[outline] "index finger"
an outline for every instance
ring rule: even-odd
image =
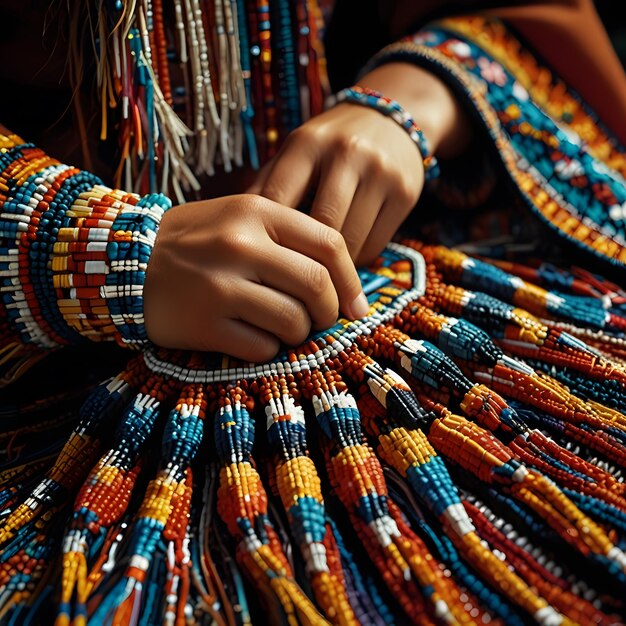
[[[305,197],[315,173],[316,163],[312,155],[300,145],[292,141],[287,143],[272,162],[272,166],[267,173],[263,181],[259,194],[260,195],[285,206],[297,209]]]
[[[340,308],[348,318],[357,319],[365,316],[369,310],[367,299],[362,289],[358,274],[342,235],[337,231],[321,223],[309,216],[277,205],[273,218],[267,226],[269,236],[278,244],[303,254],[325,266],[330,275],[338,297]]]

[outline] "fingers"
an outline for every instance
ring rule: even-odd
[[[302,202],[305,197],[311,183],[316,165],[315,160],[302,144],[295,141],[289,141],[283,149],[271,163],[270,167],[264,177],[258,193],[264,197],[291,208],[297,208]]]
[[[267,286],[294,297],[304,305],[313,324],[318,329],[327,329],[337,321],[339,304],[337,294],[328,269],[322,264],[288,248],[283,247],[276,244],[270,244],[267,257],[258,267],[257,272],[258,279]]]
[[[268,233],[275,243],[300,253],[324,265],[328,271],[337,294],[341,310],[350,318],[354,319],[365,316],[369,308],[355,267],[349,254],[342,236],[339,232],[320,223],[308,216],[297,212],[287,211],[283,207],[278,207],[268,225]]]
[[[210,347],[211,351],[221,352],[249,362],[261,362],[270,360],[278,353],[280,346],[279,340],[271,334],[240,320],[222,318],[215,324],[213,335],[210,339]]]
[[[382,207],[369,233],[367,238],[356,257],[356,265],[361,266],[371,264],[376,258],[387,244],[394,236],[399,225],[393,218],[393,214],[399,209],[394,201],[387,201]]]
[[[345,222],[359,182],[357,171],[335,160],[324,164],[310,214],[316,220],[340,232]]]
[[[253,326],[269,333],[277,337],[286,344],[297,345],[303,342],[309,335],[311,328],[311,319],[305,306],[301,301],[285,293],[261,284],[243,280],[235,290],[236,296],[233,301],[234,303],[245,302],[245,307],[238,306],[231,313],[238,316],[241,320]]]
[[[418,201],[423,184],[423,179],[411,179],[392,169],[388,165],[371,169],[369,175],[363,178],[358,189],[345,226],[342,232],[351,255],[358,266],[371,263],[391,239],[413,209]]]
[[[386,189],[379,177],[371,176],[362,181],[356,191],[346,220],[341,231],[352,259],[356,259],[369,236],[385,201]]]

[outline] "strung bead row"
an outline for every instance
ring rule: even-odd
[[[28,144],[11,143],[20,139],[3,136],[3,148],[0,158],[0,274],[4,288],[2,301],[12,327],[25,343],[34,343],[44,347],[80,342],[87,338],[97,341],[115,339],[121,343],[139,345],[147,343],[143,314],[143,286],[147,264],[163,213],[172,205],[168,199],[159,194],[140,197],[104,187],[96,176],[61,164]]]

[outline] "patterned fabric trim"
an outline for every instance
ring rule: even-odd
[[[372,60],[370,67],[397,60],[415,63],[432,68],[463,96],[486,129],[508,174],[528,206],[551,229],[576,246],[615,266],[623,268],[626,261],[626,186],[623,175],[626,165],[623,149],[599,128],[592,114],[564,85],[527,53],[519,52],[519,44],[502,23],[476,18],[451,20],[433,25],[408,39],[387,47]],[[551,106],[544,111],[543,104],[548,100]]]

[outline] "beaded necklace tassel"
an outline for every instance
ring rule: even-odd
[[[610,361],[600,352],[568,332],[557,323],[543,321],[523,309],[483,293],[470,291],[453,285],[441,285],[437,298],[437,306],[456,315],[462,315],[487,331],[495,341],[510,353],[533,361],[539,367],[544,367],[548,364],[559,366],[552,374],[575,388],[579,392],[613,406],[618,409],[626,404],[624,397],[625,367]],[[614,356],[610,344],[603,346],[604,352]],[[490,313],[488,323],[485,314],[486,309]],[[570,374],[565,368],[577,372]]]
[[[500,380],[505,380],[505,371],[507,380],[523,379],[527,376],[535,376],[531,369],[504,355],[485,333],[466,320],[446,317],[432,311],[416,302],[410,305],[410,316],[407,308],[396,320],[402,329],[412,332],[418,331],[430,339],[436,340],[439,346],[450,355],[474,377],[496,370],[500,372]],[[575,481],[578,489],[591,495],[591,491],[606,502],[623,509],[623,505],[615,494],[598,486],[609,485],[612,490],[620,493],[624,490],[605,472],[587,463],[551,442],[540,431],[531,431],[519,420],[512,420],[513,413],[506,406],[503,400],[498,400],[491,394],[487,400],[501,403],[496,410],[500,415],[497,422],[483,421],[494,432],[503,427],[513,430],[517,436],[509,445],[516,445],[516,451],[555,477],[562,474],[561,468],[564,463],[570,467],[569,480]],[[568,345],[586,354],[592,354],[582,342],[574,340]],[[581,480],[577,480],[577,476],[582,470],[595,484]],[[599,372],[603,369],[602,357],[598,354],[597,361]],[[384,345],[385,339],[377,334],[378,345]],[[466,383],[464,394],[474,394]],[[613,367],[606,367],[619,376]],[[545,458],[550,459],[551,466],[545,462]],[[506,393],[506,387],[502,386],[501,392]],[[502,422],[502,416],[506,417],[507,423]],[[484,412],[475,415],[480,419]],[[503,433],[507,441],[511,438]],[[491,325],[492,332],[497,325]],[[620,421],[622,416],[616,415]]]
[[[102,96],[102,139],[107,139],[107,105],[120,109],[120,122],[119,141],[121,153],[115,178],[116,186],[120,186],[124,176],[126,189],[137,189],[141,185],[143,192],[170,191],[170,186],[181,203],[184,199],[182,188],[199,190],[199,183],[185,161],[185,155],[192,132],[172,109],[169,76],[166,59],[167,44],[162,27],[162,4],[155,4],[155,20],[148,21],[146,0],[135,2],[125,0],[118,2],[103,2],[100,6],[98,41],[97,74]],[[155,27],[156,60],[152,54],[148,25],[151,33]],[[156,166],[160,158],[165,166]],[[79,18],[81,13],[77,10],[74,17]],[[158,180],[159,171],[162,177],[160,186]],[[136,28],[139,23],[145,28]]]
[[[506,556],[507,561],[518,575],[534,588],[556,608],[563,614],[568,616],[574,623],[589,626],[596,624],[608,625],[614,622],[616,616],[606,614],[595,607],[592,602],[575,594],[568,583],[552,573],[556,566],[544,567],[538,559],[546,564],[545,557],[541,554],[536,558],[531,555],[531,551],[535,554],[541,551],[531,545],[523,549],[516,541],[516,533],[512,529],[505,533],[487,518],[490,513],[481,503],[474,504],[465,499],[464,505],[479,532],[489,544],[492,550],[497,550]],[[493,521],[498,521],[502,527],[501,521],[491,514]]]
[[[545,496],[550,500],[552,504],[558,508],[562,506],[566,508],[570,506],[571,503],[567,505],[562,502],[556,502],[564,495],[560,494],[557,497],[555,492],[553,486],[545,482],[542,477],[537,480],[542,484],[533,484],[533,488],[537,488],[544,493]],[[433,431],[431,430],[429,436],[438,449],[445,453],[445,449],[441,446],[445,443],[445,445],[451,445],[454,438],[451,434],[454,430],[458,430],[458,426],[456,427],[452,426],[448,434],[437,439],[433,439],[431,435]],[[437,384],[434,379],[429,379],[431,368],[432,370],[432,365],[420,369],[419,371],[424,373],[419,374],[415,369],[415,364],[413,367],[409,368],[412,374],[421,377],[425,381],[430,381],[430,384]],[[377,346],[380,350],[385,351],[385,342],[384,337],[374,336],[370,341],[371,344]],[[506,452],[502,449],[499,457],[502,461],[506,461],[506,458],[512,458],[508,452]],[[604,547],[600,550],[600,554],[604,554],[608,556],[612,549],[610,546],[607,551]],[[617,550],[613,553],[619,564],[621,558],[619,554],[619,550]],[[424,351],[425,346],[420,349],[425,357],[429,350]],[[416,348],[420,345],[413,341],[410,345]],[[487,436],[485,432],[484,434],[479,437],[483,440]],[[489,480],[486,476],[482,476],[481,481]],[[490,445],[499,445],[492,439]],[[451,458],[459,459],[457,455],[451,455]],[[498,475],[502,474],[504,476],[503,470],[499,470]],[[595,549],[599,549],[599,544],[594,544]],[[407,347],[407,341],[404,341],[403,346]],[[515,469],[514,467],[510,470],[515,474]],[[462,380],[462,376],[458,380],[457,384]],[[549,492],[555,495],[545,495]],[[598,529],[591,521],[594,528]],[[448,456],[450,454],[451,447],[448,452]],[[483,404],[474,406],[485,406]],[[577,519],[578,514],[573,518]],[[460,372],[456,375],[460,377]],[[514,465],[519,465],[517,461]],[[528,500],[527,495],[524,499]],[[513,424],[516,422],[510,422]],[[473,425],[472,428],[476,428]],[[468,466],[466,469],[470,469]],[[585,528],[589,528],[586,525]],[[562,531],[565,530],[563,527]]]
[[[247,106],[246,91],[244,79],[244,69],[242,63],[240,47],[240,22],[238,18],[237,0],[223,0],[228,44],[228,63],[230,83],[230,93],[228,101],[231,123],[229,129],[229,138],[234,164],[241,168],[244,164],[243,154],[244,146],[243,121],[243,111]]]
[[[189,583],[188,562],[187,548],[184,544],[187,531],[191,493],[191,473],[189,467],[197,452],[202,438],[205,404],[203,386],[186,386],[180,394],[176,407],[170,412],[164,428],[160,466],[155,477],[148,484],[134,523],[127,531],[127,549],[117,555],[117,559],[127,563],[122,576],[100,601],[90,617],[97,623],[120,622],[135,626],[140,613],[161,615],[165,623],[181,618],[185,613]],[[169,575],[162,597],[165,601],[154,605],[145,594],[147,582],[153,571],[154,558],[161,542],[165,542]],[[172,602],[172,594],[167,594],[167,586],[176,588],[180,583],[181,589]],[[102,585],[111,581],[102,580]],[[94,590],[98,596],[98,587]]]
[[[550,369],[551,375],[564,382],[578,393],[618,409],[626,407],[626,394],[624,387],[626,380],[626,368],[607,359],[605,353],[611,354],[610,346],[602,346],[606,349],[601,352],[563,329],[556,324],[543,321],[522,309],[486,294],[469,291],[452,285],[441,285],[437,300],[437,306],[456,315],[461,315],[479,325],[508,353],[532,362],[537,368]],[[485,325],[484,310],[491,310],[490,323]],[[549,368],[550,364],[558,367]]]
[[[532,508],[545,507],[544,515],[551,506],[556,512],[547,516],[549,524],[556,524],[555,529],[568,541],[572,532],[579,533],[583,542],[573,541],[574,545],[590,558],[607,559],[607,565],[612,568],[611,561],[618,569],[617,576],[622,576],[626,561],[622,552],[604,534],[602,529],[584,515],[555,485],[539,474],[524,468],[502,447],[499,458],[506,464],[512,463],[510,471],[503,468],[496,473],[502,481],[509,473],[514,482],[510,489]],[[471,417],[495,431],[502,419],[508,427],[523,433],[525,429],[505,402],[482,385],[471,385],[458,370],[451,367],[447,384],[453,390],[467,389],[460,406]],[[441,377],[447,366],[442,354],[433,348],[412,340],[410,347],[405,340],[404,350],[410,349],[413,354],[410,364],[407,359],[403,365],[419,380],[437,387],[441,385],[443,379],[432,378],[433,362]],[[440,437],[438,449],[455,438],[449,433],[444,437]],[[489,438],[491,447],[502,445],[484,432],[479,438]],[[513,478],[517,473],[523,472],[519,479]],[[485,474],[481,480],[490,482]],[[572,521],[576,527],[576,531],[571,530]],[[496,390],[494,381],[490,381]],[[380,346],[385,342],[379,341]]]
[[[190,530],[188,545],[191,571],[191,583],[189,595],[193,615],[207,616],[215,622],[237,623],[250,624],[250,612],[240,573],[234,562],[227,556],[221,535],[221,521],[215,512],[218,468],[216,463],[212,462],[204,468],[204,483],[201,490],[194,484],[194,498],[196,502],[192,504],[189,526]],[[211,407],[212,387],[207,387],[207,397]]]
[[[288,134],[302,123],[300,97],[297,72],[297,57],[292,22],[292,12],[291,3],[287,0],[279,0],[273,4],[275,28],[275,36],[273,40],[274,54],[277,64],[278,83],[277,87],[281,117],[281,129]]]
[[[269,0],[256,0],[256,21],[259,50],[260,79],[263,106],[264,126],[264,139],[265,159],[271,159],[276,153],[279,136],[277,125],[277,105],[274,94],[272,71],[272,44],[270,7]]]
[[[289,392],[295,380],[291,374],[288,379],[284,377],[261,378],[252,389],[261,399],[267,422],[268,440],[270,448],[277,459],[274,466],[277,489],[291,525],[292,531],[305,560],[305,567],[317,600],[325,615],[335,623],[342,625],[357,624],[358,620],[349,602],[343,571],[340,565],[341,560],[332,531],[327,522],[320,480],[313,462],[308,453],[303,409]]]
[[[84,476],[86,468],[94,465],[102,436],[102,429],[120,408],[120,404],[125,401],[132,387],[142,373],[139,362],[131,362],[125,371],[112,380],[102,384],[89,398],[81,410],[79,422],[44,480],[32,491],[28,497],[5,517],[0,534],[0,546],[4,546],[22,530],[40,516],[60,498],[71,492]]]
[[[96,461],[105,429],[114,423],[138,382],[146,373],[136,361],[130,363],[124,372],[98,386],[81,408],[79,420],[52,466],[41,480],[25,480],[13,502],[6,502],[3,510],[4,522],[0,548],[5,560],[9,559],[9,569],[4,562],[2,569],[4,579],[5,596],[2,602],[4,611],[7,606],[8,595],[17,591],[19,596],[16,600],[28,606],[40,586],[45,584],[50,559],[61,551],[62,526],[66,517],[67,510],[63,503],[85,477],[85,470]],[[19,562],[16,568],[10,567],[12,554]]]
[[[380,439],[380,456],[404,477],[413,491],[443,523],[446,532],[477,571],[506,597],[532,615],[541,623],[550,624],[552,619],[560,618],[553,609],[483,545],[461,502],[443,461],[418,427],[425,424],[426,414],[420,411],[418,403],[408,385],[396,374],[389,370],[385,372],[369,358],[355,351],[344,356],[345,371],[357,382],[366,381],[374,397],[386,409],[389,422],[384,431],[371,430],[372,435]],[[395,424],[400,419],[408,425],[404,428]],[[502,611],[496,603],[491,608],[497,613]],[[364,423],[371,428],[374,423],[367,418]]]
[[[319,114],[323,111],[327,99],[331,91],[327,71],[326,59],[323,44],[325,21],[324,11],[322,7],[326,0],[301,0],[306,7],[308,19],[308,25],[305,29],[310,51],[310,61],[307,66],[308,70],[306,83],[310,86],[311,102],[311,116]]]
[[[454,544],[464,547],[461,541],[451,542],[447,535],[457,533],[455,529],[465,521],[467,528],[471,528],[472,520],[464,516],[458,502],[466,506],[466,501],[461,497],[455,495],[453,487],[445,482],[445,471],[441,471],[441,461],[421,430],[410,426],[398,424],[398,420],[403,421],[398,403],[405,404],[415,419],[431,421],[436,417],[433,411],[431,415],[420,405],[411,399],[409,391],[397,376],[380,372],[376,377],[378,383],[387,379],[386,408],[379,400],[384,387],[378,387],[376,395],[372,394],[370,378],[360,385],[358,402],[365,431],[377,444],[376,450],[381,459],[398,473],[397,485],[409,493],[414,493],[432,510],[436,510],[434,504],[439,502],[456,502],[452,525],[444,519],[446,534],[438,534],[426,522],[418,505],[409,498],[403,499],[403,511],[415,509],[419,512],[411,521],[431,542],[431,551],[439,556],[443,564],[452,571],[454,576],[495,619],[499,618],[506,624],[521,626],[524,622],[503,596],[495,592],[482,580],[464,564]],[[480,608],[474,606],[470,614],[475,618],[480,615]],[[438,483],[434,481],[433,474],[439,474]],[[432,485],[437,488],[426,489]]]
[[[63,564],[63,577],[64,583],[56,626],[62,626],[69,620],[70,600],[76,590],[75,612],[79,615],[86,614],[87,589],[93,588],[100,579],[101,570],[91,570],[89,574],[89,588],[87,583],[87,571],[93,560],[92,546],[101,542],[109,530],[118,524],[127,510],[142,465],[140,457],[143,448],[157,425],[161,410],[161,404],[173,393],[170,385],[159,376],[151,376],[145,383],[128,408],[116,428],[115,437],[111,447],[101,458],[91,471],[75,500],[73,517],[64,539]]]
[[[313,371],[307,387],[312,386],[312,400],[317,419],[322,430],[333,446],[332,452],[327,448],[327,466],[332,483],[349,514],[351,520],[385,582],[411,620],[423,623],[439,620],[464,622],[464,617],[450,601],[452,585],[448,585],[423,543],[410,529],[389,497],[380,463],[364,440],[360,427],[360,419],[354,398],[345,389],[337,373]],[[422,601],[417,605],[415,597],[421,597]]]
[[[252,101],[252,76],[251,65],[252,48],[249,36],[249,27],[246,12],[246,0],[236,0],[236,14],[233,10],[239,34],[239,55],[241,67],[241,76],[244,90],[240,115],[242,120],[243,136],[251,167],[256,170],[260,164],[253,124],[255,114]]]
[[[625,320],[617,311],[613,312],[607,309],[611,303],[596,297],[576,296],[565,293],[551,292],[508,273],[498,267],[476,258],[472,258],[458,251],[453,252],[442,247],[433,247],[425,250],[430,260],[439,266],[444,276],[449,281],[471,290],[480,291],[501,299],[541,318],[554,318],[583,327],[604,330],[623,331]]]
[[[262,598],[271,603],[267,608],[276,620],[281,616],[295,623],[299,620],[312,625],[328,623],[320,614],[295,581],[291,567],[269,518],[267,496],[259,475],[253,464],[251,453],[254,436],[254,424],[248,408],[252,408],[253,401],[242,387],[232,386],[219,389],[219,410],[215,420],[215,442],[220,465],[220,485],[218,491],[218,512],[226,524],[231,536],[237,543],[237,558],[242,568],[262,594]]]
[[[603,370],[603,364],[612,352],[611,346],[602,346],[609,349],[602,355],[582,341],[557,329],[554,323],[547,325],[525,311],[514,307],[485,294],[470,292],[458,287],[442,286],[441,294],[436,301],[442,309],[465,316],[474,322],[483,325],[485,310],[490,311],[493,323],[487,325],[496,342],[508,349],[507,337],[521,337],[524,341],[514,341],[513,352],[525,351],[524,344],[535,345],[538,349],[533,351],[533,364],[542,365],[544,357],[548,363],[561,365],[554,375],[561,379],[565,374],[561,366],[566,365],[581,372],[576,391],[584,384],[583,391],[590,391],[591,398],[605,397],[611,390],[618,403],[621,385],[623,366],[610,361]],[[618,411],[611,411],[610,406],[594,409],[599,405],[590,401],[584,403],[557,381],[510,360],[501,360],[495,368],[483,368],[475,373],[487,384],[492,384],[495,389],[534,406],[540,416],[547,410],[559,420],[564,420],[560,433],[578,443],[594,449],[619,463],[623,456],[621,448],[623,417]],[[559,333],[558,341],[561,345],[557,351],[543,349],[552,333]],[[591,436],[590,431],[608,432],[609,427],[618,427],[613,432],[621,439]],[[611,426],[598,418],[597,411],[607,413]],[[577,418],[572,420],[571,405],[576,406]],[[511,387],[512,379],[517,382]],[[606,378],[601,376],[606,370]]]

